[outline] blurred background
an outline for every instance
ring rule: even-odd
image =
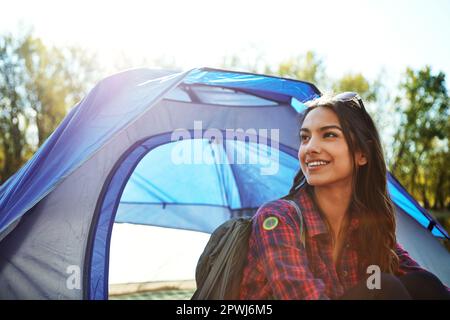
[[[448,0],[420,1],[416,0],[302,1],[176,1],[172,0],[156,1],[85,1],[16,0],[2,3],[0,24],[0,185],[24,164],[54,130],[67,113],[102,78],[125,69],[142,67],[161,68],[184,71],[194,67],[210,67],[268,74],[312,82],[322,91],[356,91],[361,94],[380,132],[389,169],[413,196],[450,232],[450,189],[449,142],[450,132],[448,84],[446,77],[450,72],[450,44],[448,40],[450,4]],[[133,237],[167,237],[164,251],[177,250],[177,259],[159,258],[161,265],[152,270],[124,272],[122,267],[110,271],[110,283],[141,283],[151,278],[166,279],[170,264],[187,266],[177,279],[192,279],[196,260],[208,238],[205,234],[194,235],[186,230],[173,235],[168,229],[141,232],[134,228]],[[120,239],[130,238],[123,225],[116,227],[111,246],[111,268],[126,260],[129,266],[138,264],[129,249],[133,245]],[[198,238],[197,253],[183,259],[183,237],[190,239]],[[160,243],[156,238],[140,238],[137,242]],[[148,250],[155,256],[160,250],[156,247]]]

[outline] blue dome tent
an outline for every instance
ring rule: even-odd
[[[0,188],[0,299],[106,299],[108,295],[108,277],[109,247],[113,223],[130,223],[209,232],[231,217],[252,215],[261,204],[286,194],[298,169],[298,117],[304,102],[321,94],[315,86],[305,82],[261,75],[203,68],[181,73],[168,71],[141,69],[127,71],[105,78],[67,115],[60,125],[30,160]],[[443,282],[450,286],[450,255],[437,239],[449,237],[446,231],[411,197],[394,177],[388,174],[389,191],[397,209],[398,226],[397,232],[398,240],[421,265],[438,275]],[[81,277],[79,286],[66,285],[75,265]]]

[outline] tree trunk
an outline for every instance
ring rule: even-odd
[[[444,210],[445,208],[445,195],[444,184],[446,180],[446,169],[445,167],[441,167],[441,169],[438,174],[438,180],[436,184],[435,193],[435,202],[433,208],[435,210]]]
[[[430,205],[428,199],[427,200],[426,189],[426,185],[425,183],[422,187],[422,194],[423,204],[424,208],[428,210],[429,208],[430,210]]]
[[[406,143],[404,142],[402,142],[400,146],[399,150],[396,157],[394,159],[392,167],[392,173],[395,175],[397,175],[397,168],[398,164],[402,158],[406,148],[405,147]]]

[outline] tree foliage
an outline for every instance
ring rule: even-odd
[[[26,91],[24,85],[25,79],[25,75],[22,71],[24,67],[23,61],[20,56],[20,49],[21,41],[16,39],[10,35],[0,37],[0,162],[1,168],[0,175],[0,179],[3,180],[11,175],[24,163],[27,145],[25,132],[29,124],[27,112]]]
[[[420,200],[426,208],[442,209],[449,208],[450,202],[450,187],[449,183],[450,171],[447,161],[449,157],[449,142],[450,132],[449,109],[449,98],[445,81],[445,74],[441,72],[434,74],[429,66],[419,70],[407,69],[405,76],[400,85],[400,92],[396,99],[397,113],[402,117],[394,137],[394,160],[391,167],[392,171],[411,193]]]
[[[325,66],[323,61],[315,52],[311,51],[307,51],[304,55],[300,55],[296,57],[290,58],[281,62],[275,72],[278,76],[285,77],[310,82],[320,87],[324,87],[326,85]]]
[[[51,134],[61,121],[69,109],[76,104],[93,84],[96,73],[94,59],[78,48],[65,48],[47,47],[40,39],[33,36],[31,31],[22,36],[0,35],[0,160],[0,182],[4,181],[16,171],[46,139]]]
[[[377,100],[377,90],[379,86],[379,83],[371,83],[360,73],[347,73],[339,79],[333,83],[333,92],[344,92],[349,91],[358,92],[364,101],[368,102],[372,102]]]
[[[28,35],[20,48],[20,53],[25,65],[25,85],[27,93],[27,101],[30,107],[35,113],[35,122],[37,129],[39,146],[45,141],[64,117],[70,107],[74,106],[83,96],[88,87],[92,86],[95,72],[93,61],[87,57],[81,49],[75,48],[49,48],[44,45],[41,39]]]

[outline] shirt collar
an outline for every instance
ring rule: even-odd
[[[316,204],[312,197],[312,187],[306,184],[300,190],[297,194],[297,198],[301,205],[302,209],[302,213],[306,226],[307,236],[314,237],[320,235],[329,233],[328,226],[325,221]],[[349,231],[352,232],[358,228],[359,224],[359,219],[353,217],[350,222]]]

